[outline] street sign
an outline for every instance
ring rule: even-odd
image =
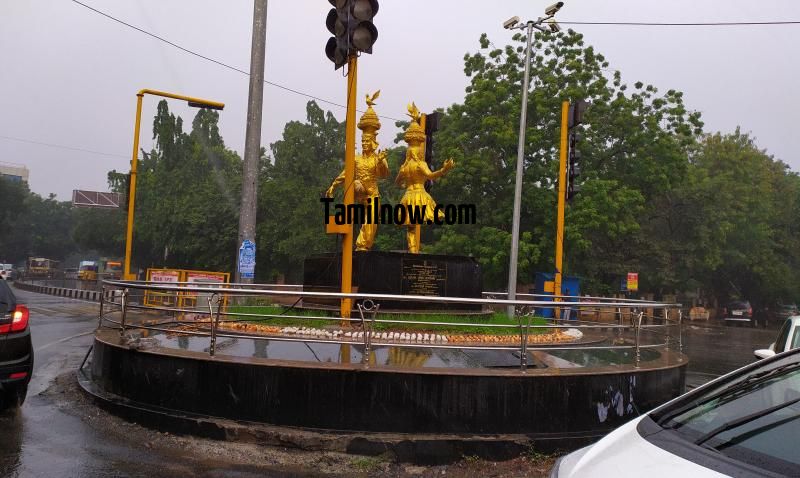
[[[79,190],[73,190],[72,204],[76,207],[103,208],[119,208],[120,206],[122,195],[119,193]]]
[[[239,250],[239,254],[238,269],[240,274],[240,278],[245,279],[253,279],[256,262],[256,247],[254,242],[249,240],[244,240]]]
[[[629,272],[627,275],[627,290],[630,291],[638,291],[638,273],[633,272]]]

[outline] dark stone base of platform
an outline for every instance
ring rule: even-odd
[[[473,257],[425,254],[413,254],[401,252],[366,251],[353,253],[353,292],[365,293],[407,295],[420,295],[436,297],[452,297],[481,298],[482,288],[481,267]],[[337,254],[320,254],[305,258],[303,285],[305,291],[326,292],[341,292],[341,256]],[[448,310],[481,311],[480,305],[446,304],[414,301],[381,301],[381,310]],[[339,300],[330,301],[323,299],[304,299],[304,306],[316,304],[327,306],[338,306]]]
[[[580,369],[531,369],[525,375],[511,369],[428,369],[370,368],[355,364],[308,363],[262,359],[240,360],[226,356],[211,357],[200,352],[161,349],[140,351],[120,342],[118,331],[102,330],[95,339],[90,376],[94,385],[104,392],[124,399],[128,407],[148,407],[185,414],[221,417],[231,420],[332,431],[425,434],[461,434],[486,436],[490,434],[523,434],[538,442],[550,442],[553,446],[568,449],[588,440],[595,440],[632,418],[681,394],[684,388],[687,360],[677,352],[661,350],[654,354],[657,358],[638,367],[629,364]]]

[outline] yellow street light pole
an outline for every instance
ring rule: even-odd
[[[554,301],[561,301],[558,296],[562,295],[563,244],[566,191],[566,171],[568,140],[569,118],[569,101],[562,101],[561,118],[559,172],[557,208],[557,223],[555,259],[554,296]],[[555,309],[556,318],[560,318],[560,309]]]
[[[189,106],[222,110],[225,106],[224,103],[155,90],[147,89],[142,89],[137,94],[137,102],[132,156],[130,174],[130,185],[129,189],[127,223],[123,280],[136,280],[136,274],[131,274],[130,269],[135,203],[136,183],[138,160],[139,139],[140,133],[142,104],[144,95],[148,94],[156,96],[187,101]]]
[[[348,62],[347,91],[346,127],[345,148],[345,172],[344,193],[344,204],[345,208],[355,202],[354,182],[355,176],[355,144],[356,110],[357,66],[357,55],[349,55]],[[347,294],[352,292],[353,231],[353,225],[348,223],[343,235],[342,246],[341,279],[341,292]],[[342,298],[340,304],[340,313],[342,318],[349,318],[352,310],[352,301],[348,298]],[[349,326],[349,322],[342,320],[342,326]]]

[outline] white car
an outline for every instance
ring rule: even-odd
[[[551,478],[613,477],[618,478],[632,477],[663,478],[738,476],[800,476],[800,454],[796,445],[800,434],[800,348],[748,365],[695,389],[620,427],[594,444],[561,457],[551,470]]]
[[[13,264],[0,264],[0,278],[7,280],[12,280],[14,277]]]
[[[771,344],[767,349],[754,350],[754,355],[760,359],[771,357],[777,353],[783,352],[800,347],[800,316],[793,316],[786,319],[781,327],[775,342]]]

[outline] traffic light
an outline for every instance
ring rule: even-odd
[[[425,160],[431,170],[435,170],[432,164],[433,148],[434,148],[433,135],[439,128],[439,122],[441,114],[438,112],[434,112],[429,114],[423,115],[425,119],[425,134],[426,138],[425,147]],[[429,192],[433,184],[433,180],[427,180],[425,184],[425,190]]]
[[[566,198],[569,202],[580,190],[580,185],[576,182],[581,172],[580,160],[581,158],[580,151],[576,148],[582,137],[579,127],[583,122],[583,116],[589,105],[587,101],[580,99],[570,104],[568,119],[569,138],[568,143],[568,170]]]
[[[349,56],[355,55],[359,52],[372,53],[372,46],[377,39],[378,33],[372,21],[378,10],[378,0],[328,0],[335,7],[330,10],[326,19],[326,25],[328,29],[334,36],[329,39],[325,47],[326,55],[334,63],[336,70],[346,64]]]
[[[570,106],[569,113],[568,126],[570,129],[578,125],[582,124],[584,112],[585,112],[589,105],[587,101],[580,99],[573,102]]]
[[[569,136],[568,172],[566,198],[569,202],[580,190],[580,185],[576,183],[580,174],[580,159],[581,157],[580,152],[577,148],[577,143],[582,139],[580,131],[570,131]]]

